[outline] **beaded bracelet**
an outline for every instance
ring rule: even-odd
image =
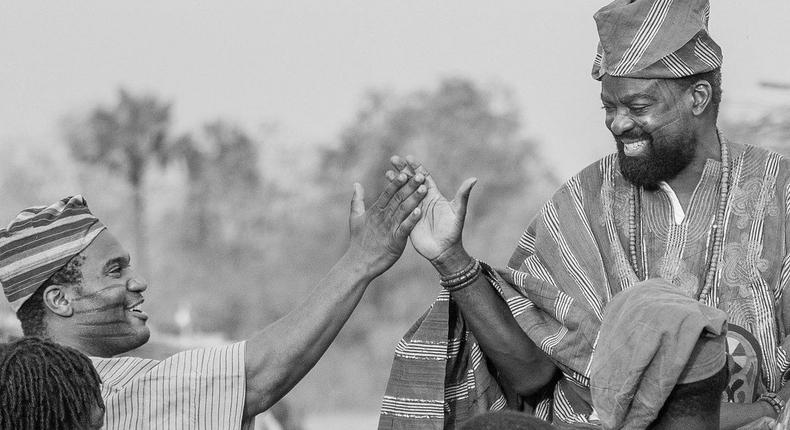
[[[769,404],[774,410],[778,417],[782,412],[786,403],[778,394],[769,392],[761,395],[756,401],[763,401]]]
[[[476,281],[481,272],[481,265],[479,261],[474,259],[467,267],[460,271],[448,276],[442,277],[440,281],[441,286],[451,293],[467,287]]]
[[[454,280],[463,276],[474,269],[475,264],[477,264],[477,259],[472,258],[470,262],[462,269],[454,273],[447,275],[441,277],[441,283],[453,283]]]

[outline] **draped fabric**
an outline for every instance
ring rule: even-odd
[[[162,361],[132,357],[99,358],[92,357],[94,365],[102,380],[102,394],[105,404],[105,429],[175,430],[212,429],[252,429],[255,420],[243,420],[246,384],[244,363],[245,343],[241,342],[226,346],[192,350],[179,353]]]
[[[615,154],[592,164],[565,183],[545,205],[520,238],[507,267],[495,270],[486,267],[484,274],[506,302],[521,328],[554,362],[563,376],[534,407],[534,413],[561,428],[598,428],[597,414],[592,410],[589,387],[590,368],[605,307],[612,297],[645,278],[664,278],[689,297],[695,297],[703,286],[709,263],[715,218],[719,202],[721,162],[708,160],[682,220],[675,217],[670,189],[637,190],[620,175]],[[788,331],[788,300],[783,293],[790,280],[787,225],[790,202],[788,161],[777,154],[760,148],[727,142],[731,155],[730,186],[725,215],[724,242],[713,286],[705,304],[726,311],[734,338],[727,343],[747,349],[731,364],[731,384],[723,398],[728,401],[751,402],[763,391],[776,391],[781,387],[783,374],[790,366],[783,342]],[[507,392],[507,384],[501,384],[451,298],[444,291],[399,342],[380,414],[379,429],[455,429],[470,417],[484,411],[523,406]],[[629,241],[630,211],[638,195],[637,252],[641,274],[639,278],[630,262]]]

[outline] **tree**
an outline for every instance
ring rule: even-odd
[[[261,213],[256,210],[263,186],[258,165],[258,149],[255,143],[244,130],[233,124],[220,120],[216,120],[204,125],[197,138],[190,134],[177,139],[170,156],[182,159],[186,167],[187,177],[187,188],[186,211],[191,215],[183,217],[189,222],[183,228],[187,242],[194,245],[207,245],[212,235],[226,245],[242,242],[250,236],[250,231]]]
[[[147,170],[153,160],[163,160],[169,150],[167,136],[170,123],[170,104],[161,101],[152,95],[134,95],[121,88],[118,92],[118,102],[113,106],[97,106],[84,118],[71,123],[67,131],[67,140],[75,159],[94,165],[98,165],[121,175],[130,186],[132,191],[133,219],[136,259],[143,270],[148,268],[146,216],[146,208],[144,192],[144,183]]]
[[[380,92],[370,92],[354,121],[343,133],[339,147],[327,153],[324,165],[331,176],[347,172],[357,177],[366,184],[377,184],[379,188],[367,195],[374,197],[383,185],[382,176],[389,167],[388,158],[394,154],[414,154],[430,168],[442,170],[438,178],[444,191],[451,192],[467,177],[473,175],[480,177],[480,184],[486,187],[486,195],[475,198],[472,202],[478,214],[485,214],[502,195],[521,193],[532,181],[555,180],[542,164],[534,141],[521,136],[520,112],[513,102],[509,91],[501,88],[482,88],[471,81],[459,78],[444,79],[434,91],[420,91],[400,97]]]

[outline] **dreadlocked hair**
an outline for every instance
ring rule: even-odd
[[[25,301],[17,312],[17,316],[21,323],[22,329],[25,336],[46,336],[46,329],[44,319],[46,312],[43,295],[45,290],[48,286],[56,284],[61,285],[80,285],[83,279],[82,270],[82,264],[86,257],[82,254],[78,254],[70,260],[61,268],[51,276]]]
[[[56,430],[68,430],[80,428],[88,421],[95,406],[105,409],[101,395],[100,378],[89,358],[76,350],[39,337],[26,337],[3,346],[0,355],[0,428],[5,429],[30,430],[47,429]]]

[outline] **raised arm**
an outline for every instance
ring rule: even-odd
[[[350,216],[350,243],[346,252],[301,304],[287,315],[259,332],[247,341],[245,359],[246,381],[245,416],[253,416],[266,410],[288,392],[316,363],[332,342],[358,303],[369,283],[395,263],[404,250],[409,234],[420,218],[421,211],[418,205],[427,192],[422,174],[410,178],[405,174],[388,172],[389,184],[371,207],[366,210],[363,199],[364,190],[361,185],[355,184]]]
[[[511,388],[521,395],[533,394],[551,380],[556,368],[545,353],[539,349],[519,326],[506,304],[485,277],[481,276],[472,284],[460,290],[451,292],[452,299],[457,303],[466,321],[486,356],[505,378]],[[411,233],[412,243],[417,251],[431,263],[442,277],[447,277],[468,268],[472,259],[463,246],[462,235],[469,195],[477,179],[471,178],[463,182],[452,201],[448,201],[440,192],[432,178],[419,163],[409,157],[408,161],[396,156],[391,159],[393,165],[400,170],[405,170],[426,176],[427,194],[421,204],[423,216]]]

